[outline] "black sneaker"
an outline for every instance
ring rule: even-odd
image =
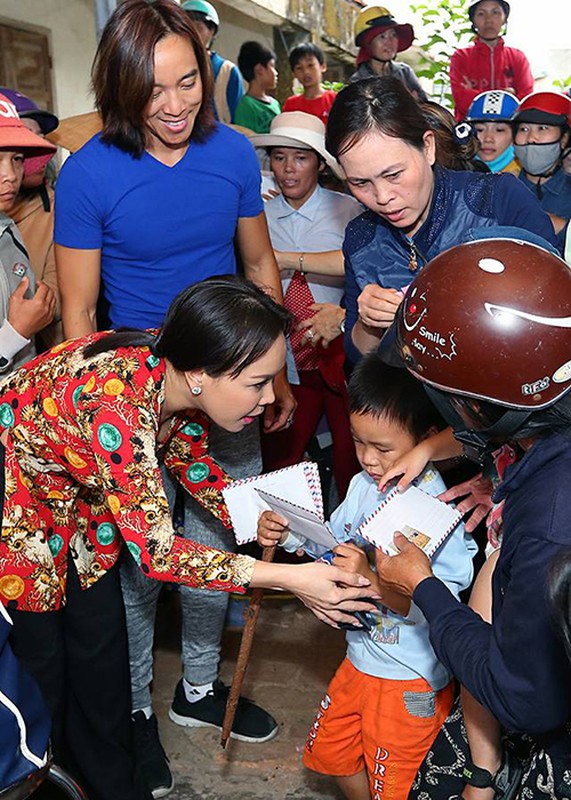
[[[201,700],[191,703],[186,698],[182,678],[176,686],[175,694],[169,714],[170,719],[178,725],[192,727],[209,727],[222,728],[229,688],[219,680],[214,681],[212,690]],[[278,733],[278,726],[274,718],[263,709],[244,697],[239,697],[233,726],[230,736],[235,739],[250,742],[265,742],[273,738]]]
[[[169,760],[161,744],[158,733],[157,717],[153,714],[148,720],[143,711],[137,711],[132,715],[133,729],[133,737],[136,761],[146,785],[156,799],[164,797],[170,793],[174,787],[174,779],[169,766]]]

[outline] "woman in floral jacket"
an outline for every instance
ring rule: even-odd
[[[340,589],[333,581],[362,588],[361,579],[323,565],[271,565],[244,556],[218,551],[175,535],[159,469],[159,456],[178,481],[226,525],[230,522],[219,490],[231,480],[208,455],[209,420],[234,433],[253,422],[274,399],[272,382],[284,363],[288,314],[262,291],[246,281],[228,276],[210,279],[185,290],[172,304],[160,332],[123,330],[69,341],[38,357],[8,379],[0,393],[0,428],[5,460],[5,488],[0,560],[0,598],[14,617],[13,649],[37,680],[53,715],[52,741],[56,759],[75,768],[91,799],[132,800],[151,797],[133,773],[130,734],[130,699],[126,635],[117,564],[123,542],[144,573],[163,580],[212,589],[243,592],[249,586],[286,588],[296,594],[320,616],[335,623],[344,616],[337,603],[367,595],[366,588]],[[348,602],[345,608],[369,607],[370,603]]]

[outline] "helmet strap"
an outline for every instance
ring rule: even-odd
[[[429,398],[446,421],[453,429],[454,437],[463,444],[463,455],[482,466],[489,456],[497,449],[499,444],[509,441],[522,428],[533,413],[533,410],[507,409],[495,423],[487,428],[479,429],[468,428],[465,421],[454,407],[452,401],[453,393],[425,384],[424,388]]]
[[[382,59],[376,56],[372,55],[370,55],[369,60],[375,61],[384,64],[388,64],[394,59]]]
[[[486,429],[479,430],[454,428],[454,437],[462,443],[465,456],[471,460],[483,465],[489,455],[497,449],[499,443],[508,441],[520,430],[534,411],[524,411],[512,409],[508,409],[493,425]]]

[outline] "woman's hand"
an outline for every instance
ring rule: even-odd
[[[429,559],[421,549],[412,543],[400,532],[396,532],[394,536],[394,542],[399,551],[397,556],[389,556],[377,548],[376,555],[377,578],[378,578],[381,596],[385,589],[389,592],[394,592],[406,598],[412,598],[415,589],[425,578],[433,576]]]
[[[340,622],[354,624],[356,619],[346,612],[359,611],[377,611],[376,605],[365,600],[375,596],[368,580],[360,575],[325,564],[313,563],[315,564],[299,565],[293,567],[297,572],[290,588],[304,604],[321,620],[334,627],[338,627]]]
[[[256,561],[254,572],[250,585],[254,588],[258,587],[280,589],[294,593],[317,617],[333,627],[339,627],[339,623],[344,622],[354,624],[355,620],[349,613],[355,611],[375,611],[376,607],[368,598],[378,599],[368,580],[359,575],[322,563],[314,563],[297,565],[269,564]]]
[[[266,192],[262,192],[262,199],[267,202],[268,201],[273,199],[281,194],[282,193],[278,190],[273,188],[268,188]]]
[[[375,284],[367,284],[359,296],[357,301],[359,317],[363,324],[369,327],[384,329],[390,327],[394,319],[396,312],[404,297],[403,293],[394,289],[386,289]]]
[[[274,388],[275,398],[274,403],[266,407],[264,414],[264,433],[271,433],[289,427],[293,418],[297,404],[292,392],[284,368],[274,379]]]
[[[275,512],[266,510],[259,516],[257,531],[257,540],[259,545],[263,547],[273,547],[282,543],[287,536],[288,528],[287,521]]]
[[[471,515],[465,522],[465,530],[470,533],[474,531],[478,524],[485,519],[493,506],[492,496],[493,488],[491,480],[483,477],[481,473],[479,475],[449,489],[438,497],[441,500],[448,503],[460,498],[464,498],[455,506],[463,516],[472,511]]]
[[[309,343],[315,346],[320,342],[325,349],[330,343],[341,334],[340,323],[345,317],[345,311],[337,305],[330,303],[316,303],[309,307],[316,312],[312,317],[300,322],[298,326],[300,330],[308,330],[301,343]]]
[[[25,295],[29,288],[30,282],[28,277],[23,277],[9,299],[7,318],[14,329],[22,336],[28,339],[52,322],[55,313],[56,299],[52,290],[44,283],[39,280],[34,296],[28,299]]]

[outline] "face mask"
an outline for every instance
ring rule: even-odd
[[[560,159],[561,155],[560,140],[552,143],[517,145],[517,143],[514,147],[515,154],[525,172],[533,176],[543,176],[550,172]]]

